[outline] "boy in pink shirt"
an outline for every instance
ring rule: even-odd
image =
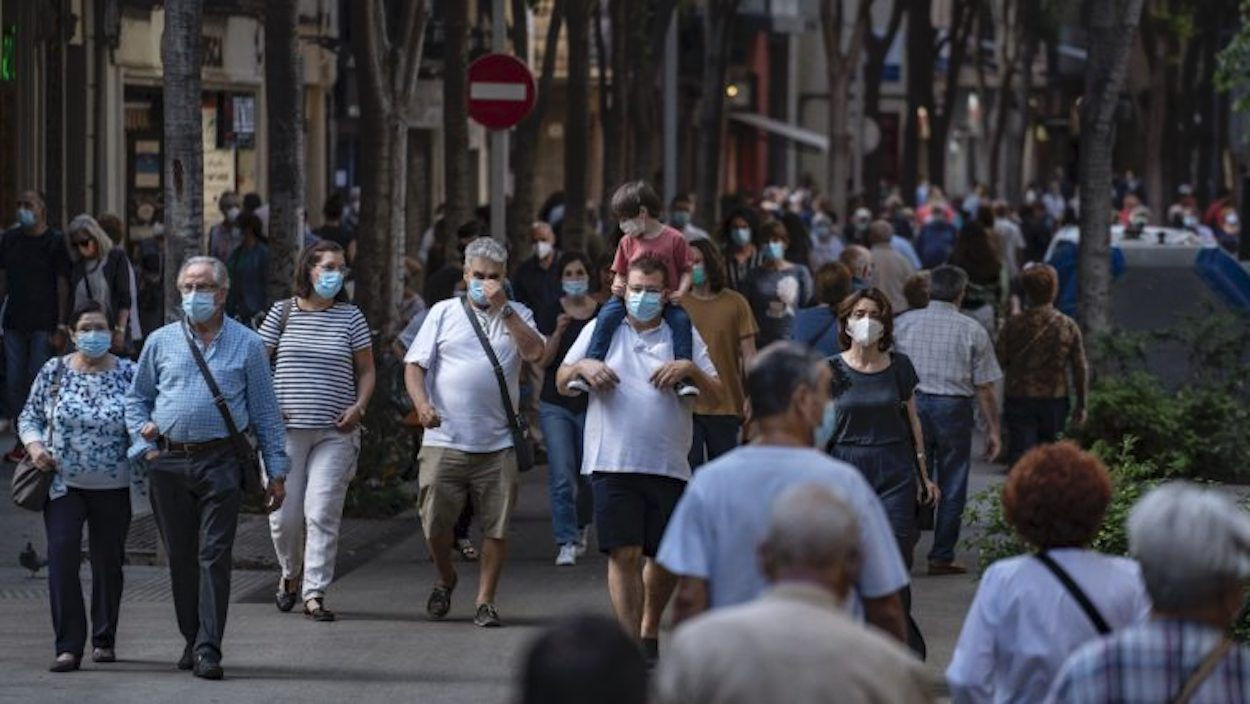
[[[660,222],[657,218],[663,207],[658,195],[646,182],[641,180],[627,183],[617,189],[612,198],[612,210],[624,235],[617,248],[612,268],[614,273],[612,288],[613,297],[601,308],[586,358],[602,361],[606,358],[613,337],[628,313],[641,320],[650,320],[661,313],[671,330],[674,360],[691,360],[693,328],[689,315],[676,303],[690,290],[692,283],[692,266],[689,246],[681,232]],[[643,256],[653,257],[665,263],[667,268],[666,285],[670,288],[666,305],[661,294],[648,292],[626,293],[626,284],[630,263]],[[682,379],[674,389],[681,396],[697,396],[700,392],[690,380]],[[584,392],[589,391],[589,385],[580,377],[568,382],[568,388]]]

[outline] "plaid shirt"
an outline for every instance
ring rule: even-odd
[[[977,387],[1000,380],[1002,375],[989,335],[977,321],[959,312],[953,303],[933,301],[926,308],[907,312],[895,319],[894,334],[896,350],[910,357],[920,379],[918,391],[931,395],[973,397]]]
[[[1058,704],[1163,703],[1175,698],[1187,679],[1220,641],[1223,634],[1214,628],[1195,623],[1176,620],[1155,620],[1119,632],[1105,639],[1092,642],[1081,648],[1068,660],[1053,686],[1048,701]],[[1250,701],[1250,649],[1236,645],[1222,659],[1196,692],[1189,704],[1236,704]]]

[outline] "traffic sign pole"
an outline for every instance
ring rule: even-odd
[[[506,240],[505,219],[508,142],[507,130],[521,121],[533,108],[536,96],[534,77],[524,62],[514,56],[497,51],[476,59],[468,68],[469,99],[468,111],[471,118],[491,131],[490,146],[491,235],[501,241]],[[493,48],[504,48],[503,0],[492,0],[496,18],[492,40]]]
[[[502,243],[507,244],[506,222],[506,185],[508,165],[509,135],[506,130],[495,130],[491,132],[490,147],[490,231],[493,238]],[[492,34],[492,53],[501,54],[506,50],[506,20],[504,16],[504,0],[492,0],[493,29]],[[523,18],[517,18],[513,21],[523,21]]]

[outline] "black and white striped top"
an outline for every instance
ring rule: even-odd
[[[340,302],[323,311],[306,311],[289,301],[279,301],[271,307],[258,331],[265,345],[277,349],[274,377],[275,390],[288,429],[311,429],[332,427],[342,412],[356,401],[357,393],[353,353],[371,347],[370,329],[361,311],[352,304]],[[291,307],[285,330],[279,334],[283,306],[290,303]]]

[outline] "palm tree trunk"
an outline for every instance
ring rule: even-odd
[[[203,0],[165,0],[165,23],[161,50],[163,70],[164,192],[165,260],[164,279],[166,321],[174,320],[181,309],[181,295],[177,287],[176,275],[184,259],[203,252],[203,139],[201,106],[202,22]]]
[[[298,0],[275,0],[266,7],[265,24],[265,86],[268,109],[268,175],[270,190],[268,295],[271,299],[276,300],[290,296],[303,227],[300,213],[304,200],[303,79],[298,41]]]

